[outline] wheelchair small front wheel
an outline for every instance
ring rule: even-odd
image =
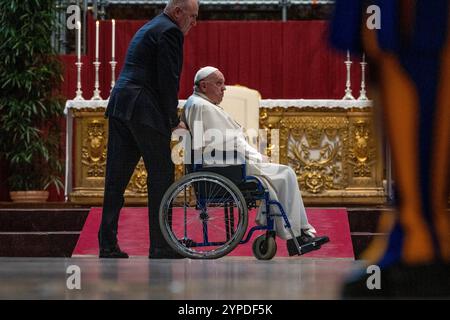
[[[252,249],[253,251],[254,256],[259,260],[268,260],[272,259],[275,255],[277,250],[277,245],[275,240],[274,237],[265,235],[264,233],[263,235],[258,236],[253,243]]]
[[[247,228],[248,220],[247,206],[244,196],[234,183],[225,177],[211,172],[196,172],[184,176],[169,187],[162,200],[159,215],[160,228],[165,239],[173,249],[183,256],[194,259],[217,259],[231,252],[241,241]]]

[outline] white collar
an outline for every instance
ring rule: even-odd
[[[197,96],[209,102],[215,106],[218,107],[223,110],[223,108],[219,105],[214,103],[204,94],[200,92],[194,91],[193,94],[195,96]]]

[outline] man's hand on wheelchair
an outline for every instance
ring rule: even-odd
[[[183,129],[187,130],[187,128],[186,124],[182,121],[180,121],[178,125],[176,127],[172,128],[172,132],[178,129]]]

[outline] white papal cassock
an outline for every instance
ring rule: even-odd
[[[279,201],[282,205],[286,213],[296,237],[301,234],[301,228],[312,234],[316,234],[315,230],[308,222],[304,205],[300,193],[296,175],[293,169],[285,165],[266,162],[266,158],[247,142],[243,128],[219,106],[210,102],[206,96],[200,93],[194,92],[185,103],[184,110],[184,119],[192,135],[194,148],[201,146],[205,152],[209,149],[228,151],[238,150],[245,153],[247,174],[258,177],[265,187],[269,190],[271,199]],[[275,222],[277,235],[283,239],[290,239],[291,235],[285,227],[282,217],[276,217]],[[256,221],[259,224],[265,224],[266,215],[262,213],[266,206],[260,205]],[[271,206],[271,212],[280,213],[277,206]]]

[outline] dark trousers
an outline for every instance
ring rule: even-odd
[[[131,121],[123,120],[109,116],[109,130],[104,197],[102,219],[98,235],[100,249],[106,249],[113,248],[117,243],[118,222],[120,211],[124,203],[124,193],[129,181],[140,158],[142,155],[148,175],[147,182],[148,194],[148,205],[150,244],[151,248],[164,248],[168,246],[159,228],[159,209],[162,198],[165,192],[174,180],[174,165],[171,159],[170,139],[148,126]]]

